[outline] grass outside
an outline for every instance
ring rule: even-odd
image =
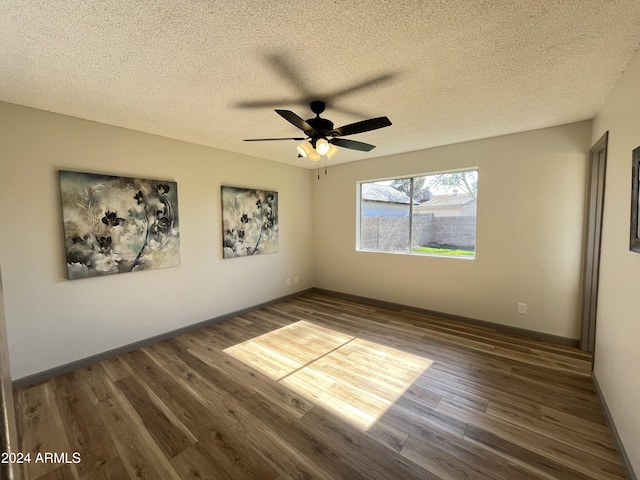
[[[413,247],[413,253],[435,254],[440,255],[463,256],[474,256],[476,251],[472,250],[450,249],[446,248],[423,247]]]

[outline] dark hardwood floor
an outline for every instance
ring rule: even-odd
[[[577,349],[499,333],[490,329],[443,320],[408,311],[389,310],[312,292],[149,347],[66,374],[15,393],[21,451],[32,453],[24,472],[27,479],[292,479],[563,479],[613,479],[626,478],[589,375],[591,358]],[[35,462],[38,453],[57,452],[53,462]]]

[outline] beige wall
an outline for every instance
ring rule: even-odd
[[[308,170],[277,163],[4,103],[0,103],[0,262],[3,268],[7,324],[13,379],[17,379],[153,336],[305,289],[313,286],[310,204],[310,176]],[[176,180],[178,185],[181,238],[181,267],[70,281],[66,280],[58,179],[58,169],[159,179]],[[220,184],[271,189],[279,191],[280,251],[275,254],[225,260],[221,258]],[[299,285],[285,286],[285,277],[300,277]]]
[[[640,146],[640,50],[632,59],[627,69],[611,93],[594,121],[592,142],[597,141],[605,131],[609,131],[602,244],[596,332],[595,374],[636,474],[640,474],[640,410],[638,404],[640,390],[640,254],[629,251],[629,240],[631,200],[631,166],[632,150]]]
[[[13,378],[16,379],[313,286],[465,316],[571,338],[578,338],[581,263],[587,154],[589,148],[606,130],[610,130],[595,371],[635,469],[640,470],[640,414],[635,402],[640,396],[640,359],[637,293],[640,289],[640,255],[628,251],[631,150],[640,144],[640,100],[636,88],[640,81],[640,53],[636,55],[594,122],[586,122],[331,167],[318,182],[315,172],[236,154],[0,102],[0,262],[3,266],[5,302]],[[57,171],[61,169],[174,180],[178,182],[182,265],[175,268],[72,281],[66,281]],[[479,167],[477,259],[471,260],[360,252],[355,251],[356,182],[456,169]],[[274,189],[280,194],[280,253],[226,261],[221,259],[219,188],[223,184]],[[284,278],[298,275],[301,283],[286,288]],[[517,302],[528,303],[528,315],[516,314]]]
[[[328,174],[313,182],[313,226],[315,245],[315,285],[321,288],[473,318],[565,337],[579,338],[580,289],[587,159],[591,140],[591,121],[574,124],[330,167]],[[356,251],[356,182],[360,181],[435,172],[470,167],[479,167],[479,182],[477,224],[477,253],[476,260]],[[517,315],[518,302],[528,304],[528,315]]]

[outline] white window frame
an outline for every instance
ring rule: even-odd
[[[455,169],[403,176],[364,180],[357,182],[356,195],[356,243],[355,247],[356,251],[362,252],[403,255],[410,255],[422,257],[433,257],[475,260],[477,256],[477,237],[474,247],[474,255],[451,255],[431,253],[421,253],[413,252],[413,200],[413,179],[425,176],[431,176],[452,173],[472,171],[476,171],[478,176],[478,183],[480,174],[478,166]],[[362,228],[362,184],[387,181],[402,180],[405,179],[411,179],[410,185],[409,220],[409,247],[408,251],[397,251],[366,248],[361,248]],[[476,223],[475,227],[477,236],[477,215],[476,213]]]

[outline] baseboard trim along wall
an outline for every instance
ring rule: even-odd
[[[267,306],[305,294],[314,289],[307,289],[298,292],[255,305],[187,326],[110,350],[41,372],[14,380],[12,384],[13,389],[15,390],[44,382],[57,376],[71,372],[77,369],[89,366],[104,360],[110,359],[141,348],[153,345],[162,341],[224,321]]]
[[[317,288],[312,288],[311,291],[329,296],[351,300],[395,310],[403,310],[415,312],[483,327],[491,328],[499,332],[507,333],[524,336],[532,339],[574,347],[579,347],[579,340],[515,327],[490,322],[477,319],[414,307],[404,305],[345,293]]]
[[[617,429],[610,411],[596,377],[595,372],[592,372],[591,377],[603,407],[606,422],[611,432],[619,454],[629,480],[638,480],[637,476],[636,476]]]

